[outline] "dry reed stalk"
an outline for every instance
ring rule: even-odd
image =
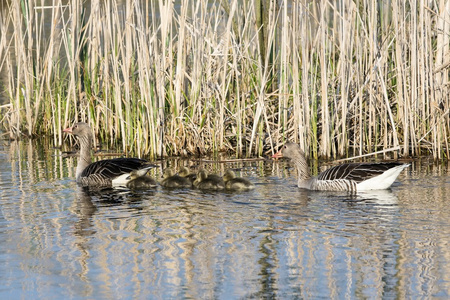
[[[76,120],[86,120],[94,126],[99,138],[114,146],[119,142],[123,151],[152,156],[227,150],[235,151],[237,157],[258,155],[288,139],[299,142],[312,157],[353,155],[401,146],[401,154],[418,154],[429,151],[438,159],[448,151],[449,111],[448,97],[449,35],[449,4],[443,0],[431,8],[418,0],[382,2],[367,1],[313,2],[298,1],[289,4],[272,1],[258,5],[248,1],[217,2],[182,0],[178,12],[172,1],[142,2],[127,0],[122,3],[91,1],[89,13],[82,10],[83,1],[75,0],[64,6],[60,0],[54,0],[50,7],[36,7],[37,1],[12,1],[5,14],[11,25],[2,20],[0,43],[0,70],[8,72],[7,92],[11,99],[10,105],[2,106],[2,119],[12,137],[54,132],[54,143],[62,144],[61,127]],[[44,16],[51,16],[50,35],[44,31]],[[7,41],[3,36],[6,26],[11,26],[13,39]],[[259,15],[263,26],[255,27]],[[6,49],[14,44],[15,53]]]
[[[372,156],[380,154],[384,154],[390,152],[395,152],[401,149],[400,146],[395,146],[397,147],[390,148],[370,153],[365,154],[342,159],[335,160],[334,162],[341,162],[358,159],[365,157]]]
[[[342,10],[349,13],[340,15],[336,18],[340,20],[340,24],[338,33],[339,35],[339,46],[341,50],[341,62],[339,62],[340,79],[341,83],[340,88],[340,103],[339,107],[341,119],[337,125],[336,123],[336,128],[340,130],[340,136],[338,139],[338,147],[337,154],[340,156],[344,156],[348,150],[348,139],[349,139],[347,131],[348,113],[348,101],[353,78],[351,62],[355,45],[354,33],[355,32],[351,25],[356,22],[356,7],[354,3],[343,1],[343,5]]]
[[[110,47],[112,77],[113,85],[112,97],[113,97],[113,116],[114,123],[107,124],[107,127],[114,128],[115,132],[112,133],[112,137],[122,137],[122,148],[126,150],[125,127],[125,121],[126,113],[124,116],[124,110],[122,104],[123,103],[122,96],[123,96],[122,87],[128,84],[128,75],[124,61],[127,59],[124,47],[123,38],[125,32],[123,32],[123,27],[117,5],[112,6],[113,11],[111,17],[107,24],[110,24],[112,32],[116,31],[112,36]]]
[[[291,56],[289,44],[289,22],[288,7],[287,3],[283,3],[282,6],[281,24],[280,43],[280,58],[279,71],[280,75],[279,84],[279,92],[278,111],[279,115],[277,127],[282,132],[287,131],[288,113],[288,102],[290,97],[289,76],[289,63],[288,58]]]
[[[222,149],[224,145],[224,107],[226,102],[227,92],[228,80],[229,76],[227,76],[229,68],[228,65],[228,59],[230,51],[230,44],[232,39],[231,35],[232,29],[233,19],[235,15],[238,3],[238,0],[233,0],[231,4],[231,8],[229,12],[225,31],[223,37],[223,46],[222,51],[223,57],[222,56],[221,74],[218,76],[221,76],[219,84],[221,87],[219,97],[221,105],[220,104],[218,124],[217,130],[219,131],[219,137],[218,148]]]
[[[287,57],[291,59],[291,65],[288,61],[288,68],[290,67],[292,82],[290,92],[292,95],[292,101],[293,103],[292,108],[294,136],[304,138],[304,129],[301,110],[300,111],[301,103],[301,71],[300,67],[302,63],[298,51],[294,51],[294,49],[301,49],[301,42],[300,38],[302,35],[301,27],[300,27],[298,18],[293,18],[290,26],[288,25],[288,41],[291,45],[291,56]],[[292,8],[293,16],[298,15],[301,10],[301,7],[298,2],[297,4],[293,4]],[[275,136],[277,143],[284,138],[282,133],[281,136]],[[282,110],[288,111],[288,106],[286,105]]]
[[[320,6],[322,9],[320,15],[320,30],[318,31],[320,43],[319,44],[319,59],[321,78],[320,88],[321,108],[321,114],[322,132],[319,139],[321,144],[320,153],[321,156],[328,157],[330,156],[330,131],[329,127],[330,123],[330,116],[328,108],[328,91],[329,79],[327,75],[328,71],[328,54],[329,48],[327,39],[327,35],[328,25],[326,17],[328,9],[327,0],[321,0]]]
[[[309,16],[309,11],[301,4],[297,11],[298,13],[296,17],[299,24],[300,42],[301,46],[300,49],[301,51],[299,59],[301,67],[301,84],[298,88],[301,93],[301,98],[303,101],[296,107],[294,106],[296,116],[299,128],[299,136],[294,137],[295,142],[300,142],[303,150],[310,149],[311,153],[316,149],[314,144],[310,144],[313,131],[312,128],[312,106],[310,105],[312,88],[311,87],[313,79],[309,74],[312,70],[311,59],[311,50],[312,48],[310,36],[313,30],[313,22],[308,22],[306,18],[298,18],[304,15]],[[317,157],[317,154],[312,156]]]
[[[449,47],[450,39],[448,32],[450,32],[450,1],[441,1],[440,4],[441,9],[438,13],[436,29],[437,34],[436,43],[436,57],[433,69],[438,70],[435,74],[436,78],[434,82],[435,85],[433,91],[435,91],[435,98],[431,104],[432,110],[432,115],[435,120],[440,120],[438,117],[442,106],[442,111],[446,111],[441,116],[447,115],[450,108],[449,101],[440,100],[448,96],[449,86],[448,81],[449,75],[450,51]],[[450,123],[447,117],[447,124],[444,122],[437,122],[439,128],[439,132],[444,132],[443,136],[445,137],[445,143],[447,151],[447,160],[449,156],[448,136],[445,133],[450,131],[449,127]],[[433,153],[434,157],[440,159],[441,157],[441,145],[438,145],[437,149]],[[441,143],[441,138],[438,138],[439,144]],[[447,64],[447,68],[441,67]],[[433,65],[431,61],[429,65]]]
[[[189,4],[189,0],[181,0],[181,4],[180,15],[177,23],[178,27],[178,33],[176,47],[176,55],[177,59],[175,65],[175,75],[174,82],[175,98],[172,105],[172,113],[174,117],[172,120],[172,125],[171,130],[175,135],[176,128],[180,126],[181,116],[183,110],[181,106],[183,100],[182,98],[185,93],[185,70],[187,69],[186,60],[186,46],[188,37],[186,32],[187,28],[187,17]],[[178,144],[174,143],[176,153],[177,145]],[[174,141],[176,136],[173,136]]]
[[[261,142],[262,128],[263,121],[266,125],[266,129],[271,128],[268,124],[265,101],[266,95],[266,86],[269,81],[268,77],[270,73],[269,66],[269,61],[271,48],[275,38],[274,33],[275,33],[276,21],[278,17],[275,12],[274,3],[270,2],[271,5],[269,9],[269,19],[267,24],[268,26],[267,31],[269,34],[267,38],[267,49],[265,54],[264,52],[265,61],[258,66],[259,87],[257,87],[257,103],[255,115],[253,122],[252,130],[249,147],[250,153],[253,148],[253,143],[255,143],[255,149],[253,153],[261,154],[262,152]],[[259,139],[260,140],[256,141],[256,133],[257,129],[259,132]],[[262,30],[265,28],[260,28],[257,30]],[[262,116],[264,120],[259,120]],[[269,132],[269,138],[270,136],[270,130]]]

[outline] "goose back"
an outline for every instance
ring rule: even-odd
[[[324,171],[318,175],[317,180],[338,180],[342,179],[354,181],[358,183],[371,178],[382,174],[390,169],[403,165],[402,163],[394,162],[387,162],[385,163],[353,163],[337,165],[328,169]]]
[[[134,158],[116,158],[114,159],[101,160],[90,164],[83,170],[79,179],[79,183],[83,186],[107,186],[112,185],[114,180],[122,176],[123,175],[127,175],[134,170],[146,168],[149,163],[145,160]]]

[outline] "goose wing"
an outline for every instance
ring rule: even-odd
[[[319,174],[317,180],[342,180],[340,179],[350,180],[354,181],[358,183],[371,178],[379,175],[383,173],[392,168],[402,165],[402,163],[392,162],[386,163],[357,163],[343,164],[332,167]]]
[[[113,159],[101,160],[91,164],[84,169],[81,175],[82,181],[89,183],[94,182],[98,184],[102,182],[111,183],[111,180],[121,175],[129,173],[134,170],[140,169],[150,165],[148,161],[140,159],[134,158],[117,158]]]

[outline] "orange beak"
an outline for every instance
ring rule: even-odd
[[[71,127],[64,129],[63,132],[70,133],[72,133],[72,127]]]
[[[279,159],[277,158],[282,158],[283,157],[282,150],[279,151],[272,156],[272,158]]]

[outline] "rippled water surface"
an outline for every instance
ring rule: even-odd
[[[60,299],[66,298],[213,299],[269,298],[289,299],[346,298],[435,298],[448,299],[450,295],[450,177],[447,165],[418,161],[400,175],[391,190],[351,196],[344,194],[304,191],[295,186],[295,173],[288,162],[267,161],[209,164],[206,166],[219,173],[230,167],[256,184],[256,190],[240,193],[207,193],[194,190],[167,190],[160,188],[146,191],[112,190],[105,192],[87,192],[80,189],[73,180],[76,158],[61,158],[59,150],[23,143],[4,143],[0,145],[0,195],[1,201],[0,228],[0,299],[29,298]],[[165,164],[194,165],[199,163],[186,161],[165,162]],[[158,167],[153,175],[160,176]]]

